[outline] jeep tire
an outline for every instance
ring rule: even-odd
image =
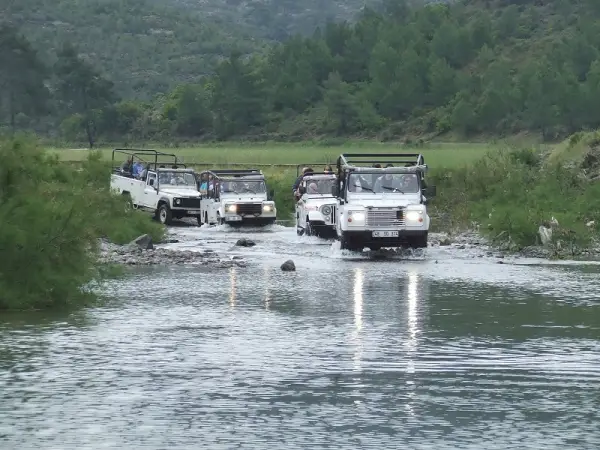
[[[159,222],[164,225],[170,225],[172,222],[172,212],[168,204],[164,203],[161,203],[157,211],[157,217]]]

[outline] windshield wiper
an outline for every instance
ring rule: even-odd
[[[254,190],[248,188],[244,188],[245,191],[252,192],[253,194],[257,194],[256,193]]]
[[[368,187],[361,186],[362,189],[368,191],[375,193],[374,190]]]
[[[398,188],[389,187],[385,186],[381,186],[382,189],[385,189],[391,191],[395,191],[399,192],[403,194],[406,194],[403,191]]]

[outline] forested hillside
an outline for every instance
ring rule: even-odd
[[[118,92],[126,97],[150,98],[153,94],[167,90],[179,82],[196,82],[204,75],[211,73],[219,60],[229,55],[232,49],[236,48],[245,53],[256,49],[258,43],[249,33],[249,28],[239,25],[234,27],[219,18],[203,14],[201,10],[182,10],[165,1],[143,0],[9,0],[0,4],[0,17],[8,18],[9,23],[18,27],[40,52],[40,56],[48,63],[53,63],[55,54],[63,43],[69,43],[77,45],[81,53],[100,70],[113,80]]]
[[[88,100],[74,99],[68,84],[58,82],[73,70],[53,71],[55,83],[63,88],[52,91],[54,117],[60,120],[62,136],[70,140],[94,136],[110,139],[228,139],[237,136],[292,139],[329,135],[344,136],[355,135],[376,136],[383,139],[454,132],[467,136],[475,134],[500,135],[532,130],[552,139],[584,128],[600,128],[600,2],[592,0],[557,0],[549,3],[531,0],[480,0],[412,7],[400,0],[390,3],[382,13],[365,9],[356,24],[329,24],[310,37],[296,36],[257,53],[249,59],[235,52],[218,64],[214,73],[195,83],[182,84],[146,103],[117,99],[113,88],[93,77],[92,71],[103,68],[93,60],[85,66],[86,77],[75,78],[69,83],[82,83]],[[26,93],[33,90],[23,90],[25,98],[5,98],[4,105],[27,107]],[[83,61],[68,52],[62,55],[72,67],[80,67]],[[35,114],[31,108],[17,111],[25,124]],[[85,79],[89,80],[93,89],[85,89]]]

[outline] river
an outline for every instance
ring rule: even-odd
[[[112,282],[103,289],[110,299],[107,304],[68,315],[29,314],[0,316],[0,445],[1,449],[228,449],[232,448],[339,449],[445,449],[600,448],[600,267],[589,264],[542,264],[538,261],[503,260],[474,251],[444,247],[430,248],[422,255],[377,259],[343,253],[332,244],[313,237],[297,237],[293,230],[275,226],[258,234],[222,228],[176,228],[180,242],[169,246],[190,249],[208,248],[245,258],[248,266],[212,271],[204,267],[135,269],[127,278]],[[232,247],[239,236],[254,238],[257,245],[251,248]],[[282,273],[278,267],[289,257],[296,262],[297,272]]]

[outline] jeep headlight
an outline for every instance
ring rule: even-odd
[[[237,210],[237,205],[235,204],[229,204],[225,205],[225,211],[229,213],[235,213]]]
[[[331,214],[331,207],[326,205],[322,207],[322,214],[328,216]]]
[[[364,225],[366,216],[364,212],[362,211],[348,211],[348,221],[350,224],[357,225]]]
[[[423,212],[421,211],[407,211],[405,215],[405,218],[406,222],[417,223],[422,223],[423,221]]]
[[[174,201],[175,204],[177,205],[181,204],[181,199],[177,198],[175,198]]]
[[[272,212],[274,208],[274,205],[272,204],[263,204],[263,212]]]

